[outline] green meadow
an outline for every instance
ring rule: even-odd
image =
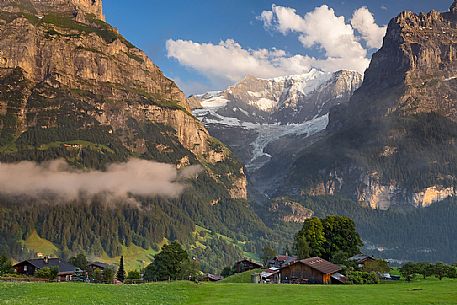
[[[0,283],[0,304],[16,305],[53,305],[76,304],[80,305],[93,304],[107,304],[124,305],[143,304],[178,305],[182,304],[197,305],[235,305],[242,304],[253,305],[318,304],[326,305],[359,304],[393,304],[397,305],[406,304],[457,304],[457,280],[437,280],[431,279],[426,281],[417,280],[411,283],[402,282],[376,285],[355,286],[347,285],[343,286],[301,285],[268,285],[217,283],[204,283],[196,284],[188,282],[180,282],[137,285],[105,285],[70,283]]]

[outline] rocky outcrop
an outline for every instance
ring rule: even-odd
[[[304,207],[300,204],[286,198],[279,198],[274,200],[269,209],[269,212],[273,214],[282,221],[286,223],[304,223],[308,219],[313,218],[314,212]]]
[[[36,14],[42,16],[51,12],[61,14],[71,15],[77,17],[83,15],[92,15],[99,19],[104,21],[102,0],[2,0],[0,7],[3,11],[20,12],[27,12]]]
[[[413,204],[418,207],[427,207],[435,203],[443,200],[457,195],[456,189],[450,187],[446,188],[441,186],[434,186],[424,189],[422,192],[414,194],[413,199]]]
[[[349,125],[354,122],[368,119],[375,120],[392,114],[407,115],[433,112],[457,121],[457,92],[456,88],[457,78],[457,13],[454,2],[449,12],[440,13],[436,11],[418,14],[408,11],[403,12],[398,16],[390,21],[382,48],[375,54],[365,75],[362,87],[356,91],[347,109],[351,112],[343,111],[339,108],[332,112],[329,129],[338,129],[342,124]]]

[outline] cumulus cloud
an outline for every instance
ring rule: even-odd
[[[352,63],[357,60],[360,64],[354,68],[353,64],[349,64],[347,68],[354,69],[363,72],[367,67],[369,63],[367,56],[367,52],[357,39],[353,28],[350,24],[346,23],[345,18],[341,16],[337,16],[334,10],[326,5],[322,5],[307,13],[302,17],[292,8],[273,5],[270,12],[272,16],[271,20],[263,17],[270,15],[262,13],[261,18],[265,27],[275,30],[285,35],[291,32],[299,34],[299,40],[305,48],[311,48],[315,47],[320,48],[324,51],[327,61],[326,66],[330,66],[334,70],[342,68],[340,63],[346,61]]]
[[[59,160],[38,164],[34,162],[22,162],[11,164],[0,163],[0,193],[11,195],[26,195],[30,196],[51,195],[62,196],[67,199],[76,199],[82,196],[92,196],[103,194],[118,198],[127,198],[131,195],[147,197],[157,196],[174,198],[180,195],[186,188],[186,179],[195,178],[202,168],[198,166],[191,166],[178,172],[174,165],[165,164],[137,159],[133,159],[125,163],[120,163],[109,165],[106,171],[82,171],[71,168],[64,160]]]
[[[351,22],[352,27],[358,31],[366,42],[369,48],[379,48],[382,46],[383,38],[385,35],[387,28],[386,26],[378,26],[372,13],[366,7],[362,7],[355,11],[352,17]]]
[[[292,33],[296,34],[305,51],[313,48],[317,48],[323,51],[324,56],[318,58],[303,54],[290,54],[280,49],[252,49],[244,48],[232,38],[216,43],[202,43],[189,40],[168,40],[166,46],[169,58],[175,59],[181,64],[200,72],[211,80],[213,84],[224,85],[238,81],[247,75],[265,78],[304,73],[314,68],[329,72],[345,69],[357,71],[363,73],[369,64],[368,49],[380,47],[386,28],[377,25],[371,12],[365,7],[355,10],[352,20],[346,21],[344,17],[336,15],[335,11],[326,5],[318,7],[302,16],[297,13],[294,8],[272,5],[272,9],[261,13],[258,19],[263,22],[265,28],[286,35]],[[362,45],[361,41],[365,41],[367,48]]]
[[[245,49],[238,43],[230,39],[217,44],[207,43],[197,43],[192,41],[180,40],[168,40],[167,44],[168,56],[177,60],[183,65],[199,71],[212,80],[213,83],[223,87],[234,82],[238,81],[247,75],[250,75],[262,78],[271,78],[281,76],[306,73],[313,68],[319,69],[325,71],[332,72],[343,69],[355,70],[363,73],[369,63],[369,59],[358,57],[337,57],[321,59],[316,58],[305,55],[289,55],[284,50],[272,49],[259,49],[255,50],[249,49]]]
[[[309,57],[301,56],[287,56],[285,51],[274,49],[270,50],[264,49],[251,50],[242,48],[240,44],[231,39],[216,44],[208,43],[197,43],[192,41],[178,40],[168,40],[167,43],[168,56],[177,60],[183,65],[190,67],[203,73],[208,76],[224,80],[237,81],[247,75],[253,75],[266,78],[284,75],[302,73],[309,70],[311,61]]]

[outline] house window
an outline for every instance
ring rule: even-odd
[[[24,272],[27,272],[27,265],[24,265],[24,269],[23,267]]]

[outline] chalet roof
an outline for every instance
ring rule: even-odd
[[[105,263],[99,262],[94,262],[89,264],[89,266],[95,267],[98,268],[103,269],[103,270],[108,268],[111,267],[110,265]]]
[[[295,264],[300,264],[298,263],[304,264],[324,274],[332,274],[341,271],[342,268],[338,266],[319,257],[314,257],[306,259],[305,259],[293,262],[282,267],[281,269],[283,269]]]
[[[224,279],[224,277],[219,275],[216,275],[208,273],[207,275],[206,273],[206,277],[210,280],[215,281],[219,281]]]
[[[242,259],[244,260],[239,261],[236,263],[234,264],[236,265],[240,264],[245,263],[251,264],[260,267],[258,268],[264,267],[260,264],[247,259]]]
[[[20,265],[26,263],[28,263],[32,265],[37,269],[42,269],[47,267],[49,268],[54,267],[58,267],[59,273],[60,274],[73,273],[76,271],[76,267],[67,262],[64,261],[59,258],[40,258],[36,259],[30,259],[19,263],[14,266]]]
[[[338,266],[319,257],[312,257],[314,258],[310,258],[302,260],[300,262],[307,265],[312,268],[317,270],[325,274],[330,274],[335,273],[341,271],[342,268]]]
[[[375,259],[371,256],[370,256],[363,254],[358,254],[348,259],[351,261],[355,261],[357,263],[362,263],[368,260],[373,260]]]
[[[283,255],[279,256],[275,256],[277,257],[273,258],[273,261],[283,262],[285,263],[289,263],[298,260],[298,257],[294,256],[290,256]]]
[[[268,278],[280,272],[280,268],[272,267],[270,268],[269,268],[260,273],[261,278]]]
[[[335,273],[331,275],[332,278],[337,281],[343,284],[347,283],[347,277],[343,275],[340,273]]]

